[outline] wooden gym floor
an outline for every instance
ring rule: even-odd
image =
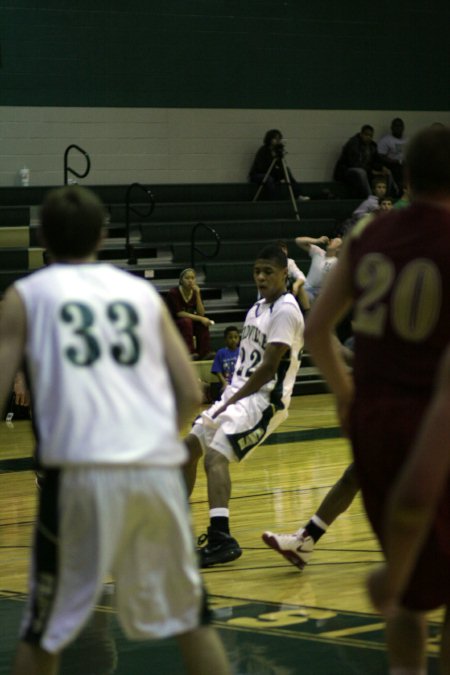
[[[203,574],[215,613],[215,622],[221,632],[236,675],[293,675],[305,673],[309,675],[380,674],[387,671],[382,619],[372,611],[364,590],[364,577],[383,556],[368,526],[359,496],[318,543],[311,562],[302,573],[262,543],[260,534],[266,529],[284,532],[293,531],[306,522],[350,461],[348,442],[340,436],[330,395],[294,397],[289,420],[245,463],[232,467],[233,489],[231,505],[231,530],[243,548],[243,556],[233,563],[204,570]],[[25,421],[0,424],[1,455],[0,460],[0,675],[8,674],[24,602],[28,561],[36,496],[35,482],[30,459],[33,447],[30,422]],[[173,640],[154,643],[130,643],[122,636],[115,619],[113,605],[113,587],[105,585],[105,593],[94,617],[78,639],[66,652],[61,667],[61,675],[143,675],[154,672],[160,675],[174,675],[182,670]],[[192,502],[195,535],[201,535],[208,523],[205,476],[201,469]],[[432,615],[429,643],[429,673],[437,673],[437,639],[441,618],[440,612]]]

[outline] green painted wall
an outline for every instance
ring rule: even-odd
[[[359,0],[327,0],[159,0],[0,0],[0,105],[194,107],[304,109],[450,110],[449,66],[450,62],[450,3],[446,0]]]

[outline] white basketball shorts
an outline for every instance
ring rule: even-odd
[[[191,431],[199,440],[204,453],[208,447],[221,453],[230,461],[240,462],[248,457],[251,452],[265,440],[288,416],[287,407],[280,410],[268,402],[267,395],[256,393],[242,399],[231,405],[213,420],[213,415],[234,392],[229,386],[220,400],[216,402],[196,419]]]
[[[30,594],[21,629],[21,639],[37,644],[50,653],[56,653],[74,639],[88,619],[102,591],[105,577],[111,575],[115,581],[118,618],[127,636],[132,639],[160,638],[192,630],[208,619],[203,588],[197,564],[184,483],[179,468],[133,467],[81,467],[47,471],[40,496],[40,511],[36,527],[30,578]]]

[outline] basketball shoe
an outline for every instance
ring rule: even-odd
[[[197,553],[199,557],[199,564],[201,568],[205,568],[217,564],[230,562],[238,558],[242,555],[242,550],[236,540],[228,534],[208,527],[207,533],[201,535],[198,539],[198,544]]]
[[[294,534],[277,534],[267,531],[262,534],[262,538],[266,545],[278,552],[290,562],[301,570],[306,566],[310,559],[314,548],[314,541],[311,536],[307,535],[306,530],[301,530]]]

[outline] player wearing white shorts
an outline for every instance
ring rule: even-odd
[[[188,420],[200,404],[201,394],[184,346],[157,293],[149,284],[107,264],[96,264],[95,254],[101,240],[105,209],[93,193],[77,186],[50,191],[41,210],[41,232],[54,263],[19,281],[6,292],[0,320],[0,405],[4,404],[16,371],[25,358],[29,376],[37,435],[37,458],[43,475],[31,562],[29,598],[21,630],[21,638],[13,669],[13,675],[55,675],[60,651],[77,636],[88,620],[101,593],[105,576],[115,577],[118,618],[128,637],[137,639],[177,636],[186,670],[190,675],[231,672],[216,632],[207,624],[208,614],[190,527],[187,501],[181,470],[187,452],[178,437],[179,426]]]
[[[243,460],[275,430],[286,418],[303,346],[303,317],[292,294],[286,292],[287,263],[286,254],[276,245],[268,245],[259,254],[253,268],[254,279],[261,297],[248,312],[241,335],[240,352],[231,383],[223,393],[222,398],[197,418],[186,440],[190,453],[190,461],[184,470],[188,489],[192,491],[195,481],[196,463],[204,452],[210,512],[210,524],[207,534],[200,539],[207,544],[199,549],[201,567],[232,561],[243,553],[238,543],[230,534],[228,505],[231,493],[229,462]]]

